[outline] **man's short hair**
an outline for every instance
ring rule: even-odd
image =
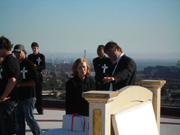
[[[102,47],[104,50],[104,45],[99,45],[98,48]]]
[[[114,50],[115,49],[119,49],[122,53],[122,50],[118,44],[115,42],[111,41],[107,43],[104,48],[104,52],[107,53],[109,50],[110,52],[110,49]]]
[[[4,48],[9,51],[11,51],[11,49],[13,46],[10,41],[10,40],[3,36],[1,36],[0,39],[0,49]]]
[[[33,42],[31,45],[31,49],[33,47],[39,47],[38,43],[37,42]]]

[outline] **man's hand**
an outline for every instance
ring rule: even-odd
[[[0,57],[0,63],[1,65],[4,60],[4,58],[2,57]]]
[[[0,103],[5,101],[11,98],[12,97],[4,97],[6,98],[1,98],[0,101]]]
[[[104,76],[103,81],[104,84],[109,83],[115,80],[114,77],[105,77]]]

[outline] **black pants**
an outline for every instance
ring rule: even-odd
[[[43,112],[42,103],[42,89],[43,77],[41,73],[38,73],[39,81],[40,82],[36,85],[35,89],[36,87],[36,98],[37,100],[35,106],[38,112],[39,113]]]
[[[17,105],[17,102],[9,100],[7,100],[5,101],[0,103],[0,135],[14,135],[15,127],[15,109]]]

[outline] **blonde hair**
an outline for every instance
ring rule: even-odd
[[[90,74],[90,66],[87,61],[88,60],[86,60],[83,58],[78,58],[75,62],[72,67],[72,76],[74,76],[78,74],[77,70],[79,63],[84,62],[86,63],[87,67],[87,71],[86,75],[89,76]]]

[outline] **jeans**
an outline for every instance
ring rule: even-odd
[[[39,135],[41,132],[41,130],[38,124],[34,118],[33,111],[34,111],[34,107],[36,100],[35,96],[34,98],[33,96],[32,98],[24,100],[20,100],[18,103],[16,111],[16,120],[17,124],[16,133],[18,135],[25,135],[25,118],[27,123],[27,124],[30,128],[33,134],[34,135]]]
[[[9,100],[5,101],[1,103],[0,104],[0,135],[14,135],[14,117],[15,119],[14,111],[17,104],[17,102]]]

